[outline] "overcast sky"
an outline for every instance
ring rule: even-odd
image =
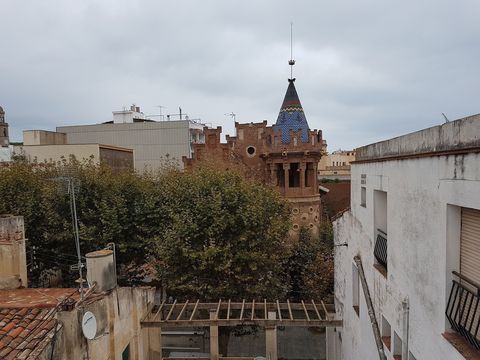
[[[223,114],[234,112],[239,122],[275,121],[287,87],[290,51],[290,21],[294,22],[294,49],[296,86],[311,128],[322,129],[329,151],[352,148],[442,123],[444,112],[451,120],[480,112],[479,90],[480,68],[480,2],[476,0],[424,0],[420,1],[366,0],[337,1],[223,0],[210,1],[62,0],[0,0],[0,105],[4,107],[11,130],[11,141],[21,141],[22,129],[53,129],[61,125],[98,123],[111,120],[111,112],[136,103],[147,114],[159,113],[157,105],[165,106],[164,113],[177,113],[179,105],[190,116],[224,128],[224,133],[233,134],[233,121]]]

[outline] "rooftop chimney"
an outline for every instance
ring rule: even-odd
[[[24,221],[23,217],[19,216],[5,215],[0,215],[0,289],[14,289],[28,286],[25,243]]]

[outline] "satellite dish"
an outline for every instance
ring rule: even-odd
[[[82,330],[83,334],[86,338],[90,340],[94,339],[97,331],[97,322],[95,317],[93,313],[89,311],[88,311],[83,315],[82,322]]]

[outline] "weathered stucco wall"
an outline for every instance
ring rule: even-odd
[[[130,352],[130,359],[148,359],[148,341],[146,337],[147,333],[141,329],[140,322],[146,315],[148,310],[153,303],[155,288],[136,287],[138,288],[117,288],[105,295],[92,295],[92,299],[85,302],[79,310],[61,312],[57,317],[63,326],[63,330],[59,340],[62,345],[57,347],[55,353],[55,359],[83,359],[87,352],[90,359],[121,359],[123,351],[129,346]],[[95,339],[89,341],[82,335],[81,324],[82,316],[88,310],[95,315],[97,322],[97,333]]]
[[[26,252],[25,243],[24,219],[20,216],[0,216],[0,289],[14,289],[22,286],[26,287],[28,285],[27,280]]]
[[[360,255],[380,328],[382,315],[390,322],[392,341],[394,332],[403,337],[403,321],[402,302],[407,297],[410,303],[409,349],[416,359],[454,360],[464,358],[441,336],[449,327],[444,314],[452,281],[451,270],[459,270],[459,227],[456,223],[456,209],[463,207],[480,209],[480,153],[427,157],[414,159],[364,163],[358,163],[352,166],[351,211],[346,213],[334,223],[335,244],[348,243],[348,247],[336,247],[335,260],[335,296],[337,312],[343,317],[342,342],[343,359],[371,359],[378,358],[363,293],[360,288],[360,317],[352,308],[352,268],[354,255]],[[388,272],[386,278],[374,266],[375,223],[374,218],[374,190],[386,191],[387,196],[388,256]],[[473,141],[475,137],[470,126],[472,120],[466,119],[466,128],[459,128],[453,123],[443,125],[452,127],[449,135],[437,127],[431,130],[429,134],[451,137],[449,141],[468,138]],[[433,146],[426,132],[408,140],[412,146],[423,138],[422,148]],[[377,148],[373,146],[356,153],[365,157],[378,155]],[[407,151],[408,145],[406,139],[396,139],[397,147]],[[366,207],[361,206],[361,186],[366,186]],[[366,174],[366,184],[361,184],[361,174]],[[387,351],[387,358],[392,359],[391,352]]]

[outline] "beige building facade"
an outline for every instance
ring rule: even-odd
[[[18,156],[23,156],[30,162],[44,163],[45,162],[59,162],[68,161],[72,156],[79,161],[92,161],[95,163],[103,163],[109,165],[113,170],[130,169],[134,169],[134,154],[132,149],[125,148],[95,143],[75,144],[68,144],[66,134],[41,130],[28,130],[23,132],[24,141],[23,145],[14,146],[14,153]]]
[[[355,160],[355,150],[338,150],[324,156],[321,160],[319,164],[318,171],[318,175],[319,179],[337,180],[350,180],[351,170],[350,163]]]

